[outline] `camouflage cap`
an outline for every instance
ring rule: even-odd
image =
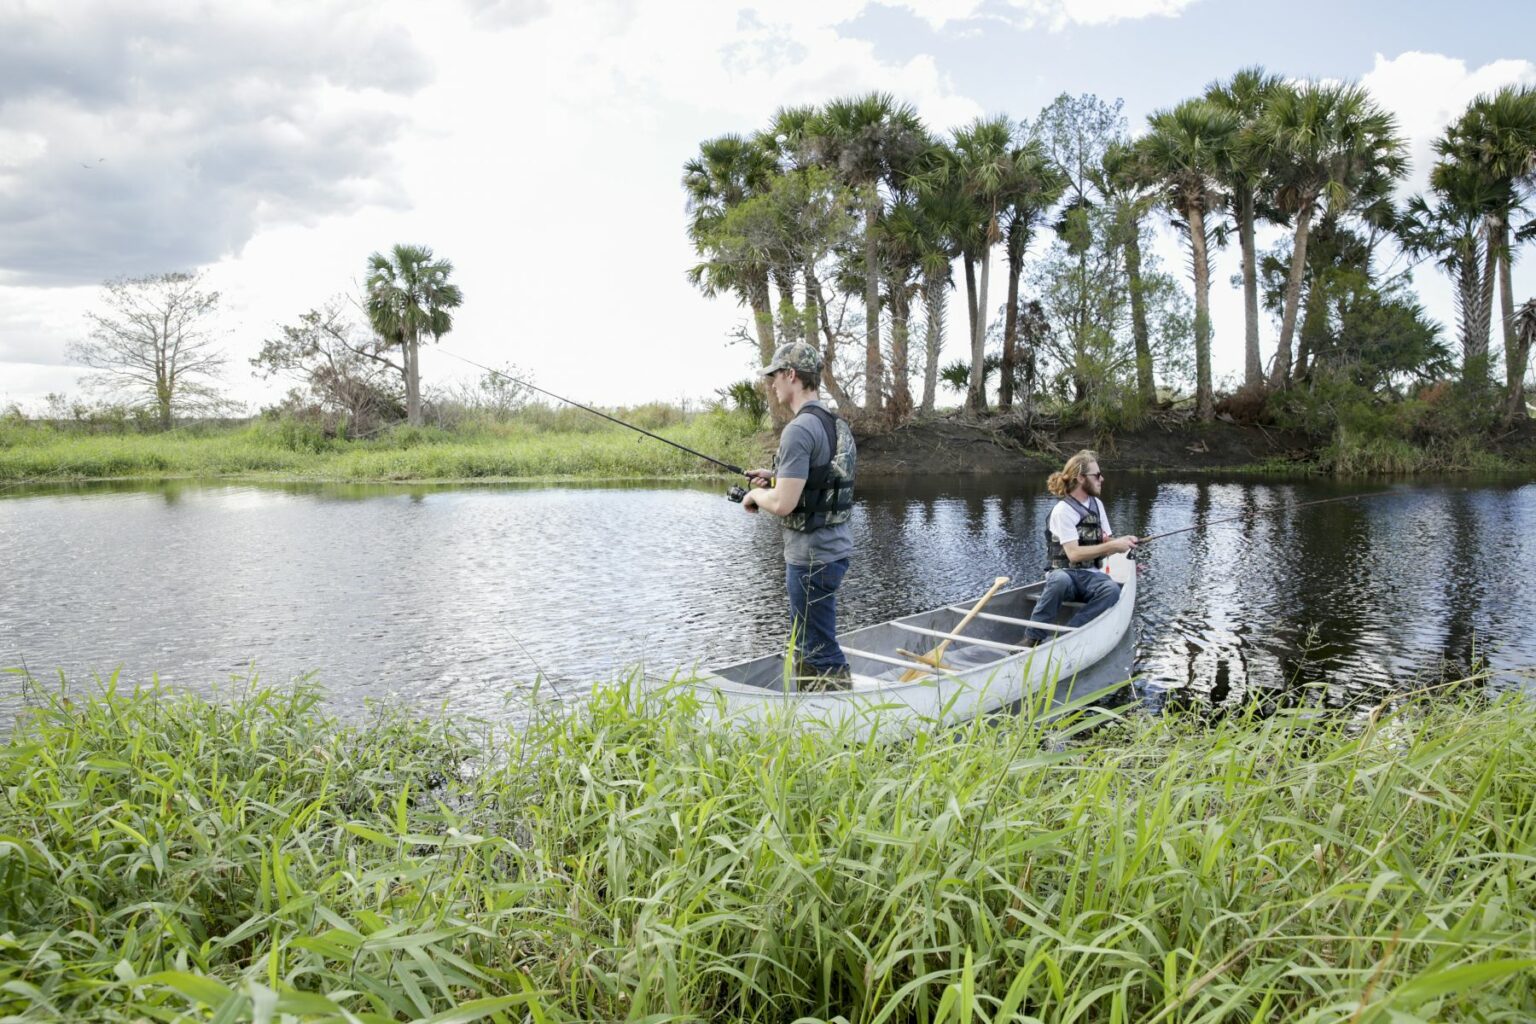
[[[769,363],[760,369],[760,375],[768,376],[782,369],[799,370],[814,374],[820,372],[822,365],[822,357],[816,347],[803,341],[797,341],[778,347]]]

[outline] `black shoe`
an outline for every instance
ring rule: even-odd
[[[802,676],[799,680],[800,692],[826,692],[850,690],[852,686],[851,669],[846,663],[830,669],[819,671],[812,675]]]

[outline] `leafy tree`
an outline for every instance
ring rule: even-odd
[[[1398,179],[1406,170],[1405,144],[1397,132],[1395,119],[1379,107],[1364,89],[1356,85],[1310,82],[1299,86],[1274,89],[1253,132],[1257,149],[1276,167],[1278,205],[1296,221],[1290,279],[1271,379],[1272,387],[1285,385],[1291,372],[1292,347],[1304,271],[1309,230],[1320,206],[1336,210],[1347,208],[1361,190],[1376,187],[1373,181]]]
[[[1239,125],[1234,114],[1206,100],[1194,98],[1150,117],[1151,130],[1140,142],[1147,165],[1162,180],[1166,189],[1164,200],[1189,239],[1195,298],[1196,407],[1199,418],[1210,421],[1214,415],[1210,346],[1208,227],[1205,216],[1222,205],[1218,176]]]
[[[825,320],[818,267],[853,231],[855,202],[850,192],[821,167],[811,166],[773,177],[762,192],[735,205],[718,218],[711,229],[711,244],[718,263],[779,269],[773,276],[780,290],[781,338],[786,340],[802,338],[814,344],[818,334],[818,319],[828,327],[823,382],[841,405],[848,400],[834,372],[836,337]],[[764,389],[776,426],[786,421],[789,411],[773,401],[771,391]],[[806,284],[804,307],[796,310],[791,282],[799,275]],[[763,277],[763,287],[766,293],[768,276]]]
[[[1079,283],[1067,291],[1085,303],[1074,310],[1056,308],[1051,320],[1070,338],[1074,353],[1074,363],[1086,369],[1093,338],[1094,311],[1089,266],[1096,261],[1094,249],[1108,240],[1094,235],[1092,226],[1097,200],[1093,176],[1101,170],[1109,148],[1127,137],[1122,100],[1108,103],[1094,95],[1071,96],[1064,93],[1043,109],[1033,128],[1062,178],[1063,188],[1059,195],[1064,201],[1055,227],[1058,238],[1076,259]],[[1088,376],[1074,370],[1072,400],[1079,403],[1087,398]]]
[[[1258,294],[1254,232],[1259,198],[1273,189],[1269,163],[1258,135],[1258,126],[1271,98],[1284,87],[1284,79],[1256,66],[1241,69],[1226,81],[1210,83],[1205,94],[1207,99],[1233,114],[1238,120],[1237,134],[1219,170],[1219,176],[1238,228],[1245,316],[1245,386],[1255,387],[1264,383],[1259,337]]]
[[[202,274],[168,273],[138,278],[121,278],[104,282],[101,300],[106,311],[85,314],[92,327],[86,339],[70,343],[67,350],[73,360],[97,372],[83,378],[87,386],[121,395],[152,411],[162,429],[169,429],[176,414],[219,412],[232,405],[216,386],[227,359],[210,324],[217,311],[220,293],[201,290]]]
[[[366,431],[383,421],[396,418],[404,412],[403,366],[389,358],[391,347],[379,336],[363,332],[346,314],[342,300],[334,299],[323,307],[303,313],[296,324],[280,325],[277,337],[266,339],[258,355],[249,360],[255,374],[266,380],[281,374],[304,389],[295,396],[297,404],[308,404],[340,417],[354,430]]]
[[[452,330],[452,311],[462,304],[461,289],[447,281],[452,272],[452,262],[434,259],[429,247],[401,244],[393,247],[389,256],[376,252],[369,256],[365,306],[371,326],[387,342],[402,349],[401,367],[406,398],[408,423],[414,427],[422,425],[421,392],[419,374],[419,344],[424,334],[436,340]]]

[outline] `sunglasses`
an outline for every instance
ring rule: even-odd
[[[1104,480],[1104,474],[1100,472],[1085,474],[1086,477],[1092,478],[1096,478],[1100,480]]]

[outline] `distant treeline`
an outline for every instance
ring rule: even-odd
[[[937,383],[963,383],[968,410],[989,410],[989,375],[995,373],[996,408],[1029,420],[1044,403],[1110,426],[1152,408],[1172,389],[1193,386],[1195,412],[1208,420],[1219,410],[1210,357],[1211,250],[1235,240],[1241,252],[1245,360],[1234,412],[1333,428],[1336,408],[1418,397],[1425,386],[1453,380],[1479,415],[1524,419],[1527,358],[1536,330],[1536,297],[1516,305],[1508,271],[1519,247],[1536,235],[1523,207],[1536,183],[1536,87],[1510,87],[1479,97],[1440,135],[1428,192],[1403,198],[1397,192],[1408,171],[1405,141],[1393,117],[1357,84],[1293,80],[1248,67],[1149,119],[1133,137],[1118,101],[1062,95],[1031,120],[992,116],[940,135],[891,95],[875,94],[780,110],[761,131],[710,138],[684,168],[690,235],[700,259],[690,277],[707,294],[733,294],[752,313],[745,334],[762,357],[787,340],[809,339],[825,354],[824,388],[845,408],[894,423],[934,408]],[[1411,288],[1411,269],[1427,262],[1453,279],[1458,300],[1454,342],[1426,314]],[[1183,234],[1190,274],[1181,284],[1149,252],[1150,232],[1161,220]],[[958,330],[944,316],[957,279],[964,282],[968,315],[960,359],[942,363]],[[1001,245],[1007,274],[1000,317],[988,268]],[[1254,230],[1265,223],[1285,228],[1287,239],[1270,251],[1257,251]],[[1495,322],[1503,345],[1489,346]]]

